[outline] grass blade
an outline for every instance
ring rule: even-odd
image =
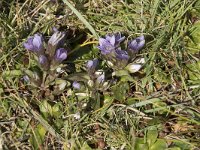
[[[90,31],[96,39],[97,37],[98,39],[98,36],[96,32],[92,26],[90,24],[81,14],[77,9],[73,7],[74,6],[70,4],[67,0],[63,0],[63,1],[76,15],[85,25]]]

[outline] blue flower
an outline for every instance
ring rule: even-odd
[[[98,84],[102,84],[105,80],[105,74],[100,75],[99,77],[97,77],[96,81]]]
[[[64,48],[60,48],[56,50],[55,56],[55,60],[60,63],[61,62],[67,58],[67,50],[64,49]]]
[[[103,38],[100,38],[99,41],[99,46],[97,47],[101,52],[103,55],[106,55],[114,51],[115,50],[115,46],[110,43],[111,42]]]
[[[74,89],[78,89],[78,91],[81,87],[80,83],[79,83],[76,81],[74,81],[72,85]]]
[[[96,68],[98,64],[98,59],[95,58],[94,60],[89,60],[86,65],[87,69],[90,73],[94,73]]]
[[[23,76],[23,80],[28,83],[29,81],[30,83],[30,79],[28,75],[24,75],[26,76]]]
[[[65,37],[65,33],[64,32],[60,32],[57,30],[56,29],[53,35],[52,35],[48,42],[48,44],[54,47],[56,47],[63,42],[63,41]]]
[[[116,48],[120,46],[120,44],[125,38],[126,37],[121,37],[121,34],[119,33],[112,35],[106,35],[106,37],[104,38],[100,38],[99,41],[99,46],[97,47],[101,52],[103,55],[106,55],[111,53],[115,51]]]
[[[128,50],[133,53],[137,53],[140,49],[142,49],[145,44],[145,40],[143,35],[139,37],[138,37],[135,39],[129,42],[128,46]]]
[[[39,59],[39,64],[41,65],[42,69],[47,70],[49,70],[49,63],[48,58],[44,55],[40,55],[38,61]]]
[[[127,60],[128,62],[129,57],[128,53],[126,51],[118,49],[116,49],[115,53],[116,51],[116,57],[120,60]]]
[[[43,53],[44,48],[43,45],[43,40],[42,35],[38,34],[36,34],[32,37],[29,37],[27,41],[23,44],[26,49],[33,52],[39,53]]]
[[[40,55],[39,58],[39,62],[40,64],[44,64],[48,62],[47,57],[44,55]]]
[[[106,38],[104,38],[112,44],[112,45],[116,47],[120,45],[119,44],[125,39],[125,36],[121,37],[121,33],[116,33],[118,34],[110,35],[106,35]]]

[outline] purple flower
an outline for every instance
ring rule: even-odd
[[[88,71],[94,73],[96,68],[98,64],[98,59],[95,58],[94,60],[89,60],[86,65]]]
[[[39,58],[39,62],[40,64],[44,64],[48,62],[47,57],[44,55],[40,55]]]
[[[114,51],[115,50],[115,46],[110,43],[111,42],[103,38],[100,38],[99,41],[99,46],[97,47],[101,52],[103,55],[106,55]]]
[[[23,76],[23,80],[28,83],[29,81],[30,83],[30,77],[29,79],[28,75],[24,75],[26,76]]]
[[[120,46],[120,44],[125,38],[126,37],[121,37],[121,35],[122,34],[118,33],[114,35],[106,35],[106,37],[104,38],[100,38],[99,41],[99,46],[97,47],[101,52],[103,55],[106,55],[111,53],[115,51],[116,48]]]
[[[99,46],[96,48],[100,49],[101,53],[104,55],[110,55],[108,54],[113,55],[115,53],[116,49],[120,49],[119,47],[121,42],[125,39],[125,37],[121,37],[121,34],[119,33],[112,35],[106,35],[105,38],[100,38],[99,41]]]
[[[128,47],[128,49],[132,52],[136,52],[137,53],[145,44],[145,40],[143,35],[139,37],[138,37],[135,39],[129,42]]]
[[[74,89],[80,89],[81,87],[80,83],[79,83],[76,81],[74,81],[72,85]]]
[[[67,58],[67,50],[66,50],[63,48],[59,48],[58,50],[57,48],[55,55],[55,59],[56,61],[61,62]]]
[[[63,40],[65,36],[65,33],[63,32],[55,31],[55,32],[51,37],[48,42],[48,44],[52,45],[50,46],[55,46],[55,48],[58,44],[62,43]]]
[[[44,55],[40,55],[39,58],[39,62],[41,66],[44,70],[48,70],[49,68],[49,63],[48,58]]]
[[[105,74],[103,74],[99,76],[96,80],[98,84],[102,84],[104,82],[105,78]]]
[[[57,32],[59,32],[58,28],[56,28],[55,25],[52,29],[54,33]]]
[[[43,46],[43,40],[42,35],[38,34],[35,34],[34,37],[29,37],[27,41],[23,44],[26,49],[29,50],[33,52],[37,52],[37,53],[42,51],[44,49]]]
[[[116,52],[116,57],[121,60],[128,60],[129,58],[128,53],[127,52],[123,50],[118,49],[114,52]]]
[[[109,36],[111,35],[106,35],[106,38],[105,39],[110,42],[113,46],[119,46],[119,45],[125,38],[125,36],[121,37],[121,33],[118,33],[113,35]]]

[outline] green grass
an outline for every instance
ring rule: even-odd
[[[146,142],[150,150],[163,149],[157,145],[151,146],[159,141],[167,143],[168,149],[187,150],[194,149],[198,150],[200,146],[199,138],[200,134],[200,46],[200,27],[199,22],[200,4],[199,0],[127,0],[123,1],[81,0],[66,0],[55,2],[25,0],[27,1],[3,0],[0,3],[0,117],[0,148],[7,149],[80,149],[84,150],[95,149],[104,147],[108,149],[129,149],[144,150]],[[68,74],[85,70],[85,61],[97,57],[102,59],[96,48],[99,35],[103,36],[108,33],[119,32],[131,39],[144,33],[146,40],[146,47],[137,55],[145,58],[146,62],[142,70],[133,76],[134,80],[129,83],[120,81],[95,97],[104,102],[103,106],[98,109],[91,111],[83,109],[84,103],[95,103],[88,97],[79,97],[69,86],[57,96],[50,98],[39,99],[36,93],[40,92],[36,89],[32,89],[22,81],[23,70],[31,67],[35,64],[30,53],[23,48],[22,44],[28,37],[38,32],[43,34],[47,39],[52,33],[53,25],[68,33],[66,45],[72,50],[67,60],[67,64],[75,63],[74,70],[69,70]],[[77,120],[73,117],[79,111],[81,118]],[[101,67],[106,69],[106,65],[102,62]],[[71,78],[64,72],[63,77]],[[73,77],[79,79],[80,75]]]

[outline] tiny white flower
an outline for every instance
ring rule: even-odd
[[[81,119],[80,118],[80,112],[76,112],[78,113],[74,114],[74,118],[77,120]]]
[[[86,107],[87,105],[87,103],[85,103],[81,106]]]
[[[57,73],[63,73],[65,71],[60,67],[59,66],[56,70]]]

